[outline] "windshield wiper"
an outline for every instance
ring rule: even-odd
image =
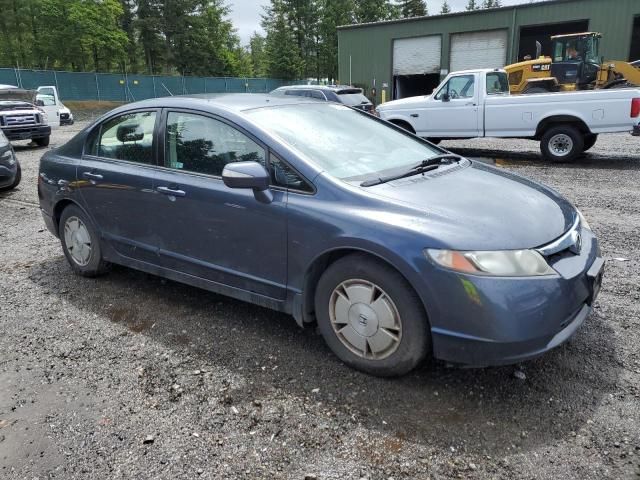
[[[407,171],[403,173],[369,180],[362,182],[359,186],[367,187],[376,185],[399,179],[404,178],[436,169],[443,164],[450,164],[453,160],[458,162],[463,159],[461,156],[454,154],[448,153],[435,156],[424,160],[420,163],[412,167]]]

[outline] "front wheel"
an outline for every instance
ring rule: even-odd
[[[426,315],[418,296],[402,275],[388,265],[362,254],[352,254],[335,262],[324,272],[317,286],[315,301],[315,309],[319,328],[328,346],[347,365],[373,375],[386,377],[403,375],[419,365],[430,351],[430,331]]]
[[[540,146],[543,157],[548,160],[559,163],[572,161],[584,151],[584,138],[577,128],[570,125],[561,125],[549,128],[542,137]]]
[[[428,141],[433,144],[438,145],[441,141],[441,139],[440,138],[436,138],[430,137],[431,138],[427,138],[427,142]]]
[[[59,225],[59,236],[65,256],[72,269],[76,274],[87,277],[94,277],[106,272],[109,264],[103,260],[99,238],[91,221],[84,211],[74,205],[70,205],[63,210]]]
[[[14,189],[20,184],[21,180],[21,168],[19,162],[17,165],[17,169],[14,181],[10,186],[6,187],[0,188],[0,191],[6,191]]]
[[[37,145],[41,147],[46,147],[49,145],[50,141],[50,136],[45,137],[36,139],[34,139],[34,140]]]

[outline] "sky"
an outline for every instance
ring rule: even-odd
[[[228,0],[228,4],[231,8],[230,17],[236,28],[241,39],[242,44],[246,45],[254,31],[264,33],[260,25],[261,17],[263,10],[262,6],[270,4],[269,0]],[[441,8],[443,0],[426,0],[430,14],[437,14]],[[453,11],[459,11],[463,10],[469,0],[447,0]],[[522,3],[529,3],[530,0],[501,0],[504,6]]]

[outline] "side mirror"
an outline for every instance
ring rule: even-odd
[[[445,102],[449,102],[451,99],[450,95],[447,93],[446,93],[442,95],[442,101]]]
[[[265,203],[269,203],[274,199],[269,189],[270,181],[269,175],[265,168],[257,162],[253,161],[246,161],[244,162],[236,162],[228,163],[224,168],[222,174],[222,180],[227,187],[237,189],[252,189],[257,200]]]
[[[35,105],[38,106],[43,107],[44,105],[44,101],[40,99],[39,99],[35,101]]]

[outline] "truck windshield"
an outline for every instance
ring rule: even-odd
[[[391,175],[404,171],[418,163],[442,153],[442,151],[367,115],[340,104],[319,103],[315,104],[277,106],[244,111],[250,120],[279,138],[300,154],[304,158],[332,176],[347,181],[360,182],[381,176]]]
[[[491,72],[486,74],[486,90],[488,95],[503,94],[508,94],[509,92],[508,75],[504,72]]]

